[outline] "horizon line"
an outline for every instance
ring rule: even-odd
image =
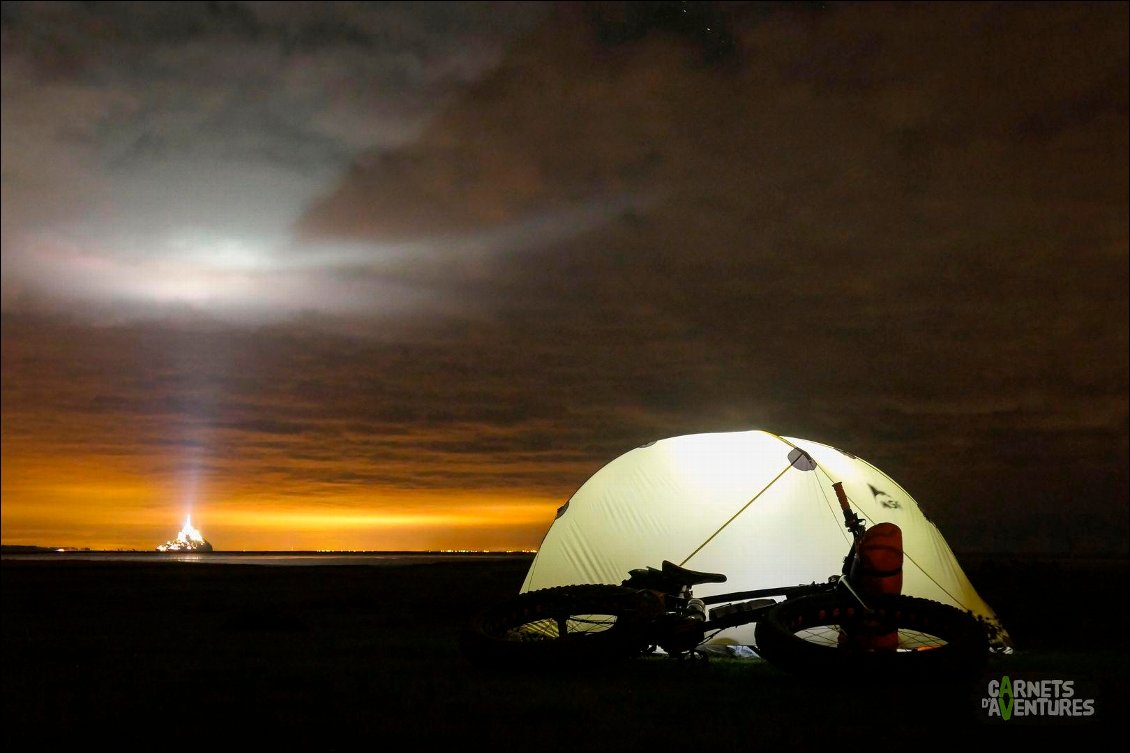
[[[0,544],[1,550],[34,550],[47,553],[55,552],[60,553],[85,552],[90,553],[134,553],[179,554],[193,553],[200,554],[254,554],[277,553],[310,554],[386,553],[405,554],[450,554],[473,553],[537,553],[538,549],[312,549],[215,549],[204,552],[191,550],[175,551],[160,551],[155,548],[147,549],[121,547],[117,548],[99,548],[70,546],[58,547],[39,545],[11,544]]]

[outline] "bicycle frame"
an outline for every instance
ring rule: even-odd
[[[657,644],[670,654],[678,656],[692,651],[705,640],[706,635],[728,628],[757,622],[761,615],[779,603],[774,597],[793,598],[831,593],[841,587],[846,588],[865,611],[867,607],[864,599],[850,583],[847,577],[860,540],[865,530],[865,521],[852,511],[841,482],[832,484],[840,504],[846,529],[853,534],[852,543],[845,558],[841,574],[831,576],[827,582],[749,590],[718,594],[699,599],[694,597],[690,583],[680,582],[677,578],[686,571],[666,561],[662,570],[652,568],[633,570],[622,585],[659,593],[666,612],[657,618],[656,630]],[[721,574],[697,574],[711,577],[715,581],[726,578]],[[712,605],[727,605],[709,611],[708,618],[706,607]],[[696,632],[699,637],[692,644],[691,639]],[[668,571],[680,571],[678,575],[671,575]]]

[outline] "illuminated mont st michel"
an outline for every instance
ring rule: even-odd
[[[158,546],[157,550],[163,552],[181,552],[185,551],[206,552],[213,552],[213,547],[202,535],[200,531],[191,525],[191,515],[187,515],[183,528],[178,533],[176,539],[168,541]]]

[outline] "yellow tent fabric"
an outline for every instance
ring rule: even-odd
[[[728,582],[696,586],[695,596],[819,582],[839,573],[852,538],[844,526],[832,484],[841,481],[854,509],[871,525],[885,520],[899,525],[904,534],[904,593],[952,605],[987,619],[999,631],[994,642],[1009,646],[1009,637],[991,607],[975,591],[937,527],[923,513],[908,492],[879,469],[852,454],[820,443],[758,431],[684,435],[661,440],[624,453],[594,474],[569,499],[546,534],[524,582],[522,591],[579,583],[619,584],[633,567],[659,566],[664,558],[697,570],[726,573]],[[716,643],[753,644],[753,625],[726,630],[711,639]]]

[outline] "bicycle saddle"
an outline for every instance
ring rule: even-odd
[[[702,572],[686,569],[664,559],[662,566],[662,573],[667,577],[682,585],[691,586],[704,583],[719,583],[726,582],[728,577],[724,574]]]

